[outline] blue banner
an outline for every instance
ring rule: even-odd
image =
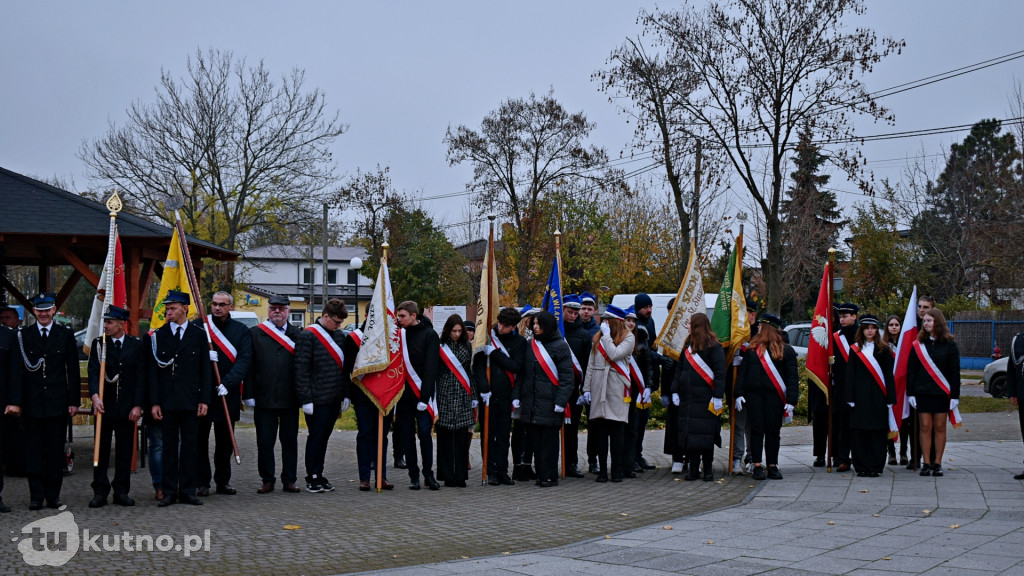
[[[547,284],[545,288],[541,309],[552,313],[556,318],[559,330],[564,339],[564,330],[562,310],[562,290],[560,277],[559,261],[557,257],[554,260]]]

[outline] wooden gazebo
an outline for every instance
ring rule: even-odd
[[[83,279],[96,288],[100,276],[90,269],[89,265],[102,265],[106,256],[109,226],[109,211],[104,205],[36,180],[0,167],[0,270],[6,270],[6,266],[38,266],[40,291],[57,292],[57,307],[61,306],[79,281]],[[131,332],[137,331],[139,318],[148,317],[151,311],[142,311],[142,303],[154,272],[159,276],[172,238],[172,228],[121,212],[117,219],[125,268],[125,280],[128,303],[131,314]],[[192,237],[187,238],[194,263],[199,266],[202,257],[222,261],[236,261],[240,254]],[[59,289],[51,285],[50,268],[69,264],[75,271]],[[31,295],[24,295],[4,274],[0,274],[0,285],[19,303],[29,308]]]

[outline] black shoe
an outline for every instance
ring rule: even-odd
[[[493,486],[498,486],[500,483],[498,477],[491,475],[488,476],[487,484]]]
[[[194,505],[198,506],[203,504],[202,500],[195,496],[189,495],[181,495],[178,501],[184,504]]]
[[[107,503],[107,497],[99,494],[96,494],[88,504],[88,508],[99,508],[105,506]]]
[[[41,510],[43,507],[43,502],[40,500],[36,501],[30,501],[29,510]]]
[[[825,459],[823,458],[816,458],[811,466],[816,467],[825,467]]]
[[[58,509],[65,504],[58,497],[56,500],[48,501],[47,500],[46,507],[52,509]]]
[[[313,493],[321,493],[325,491],[319,480],[309,480],[306,484],[306,491]]]
[[[895,454],[889,454],[888,461],[888,465],[895,465],[897,464],[897,460]]]
[[[592,463],[590,464],[589,465],[589,472],[593,474],[599,474],[600,472],[600,468],[598,464],[596,463]]]
[[[175,500],[173,496],[169,495],[165,495],[165,497],[158,502],[158,507],[166,507],[174,504]]]
[[[394,462],[394,468],[399,469],[407,469],[407,465],[403,457],[395,457]]]
[[[543,481],[538,481],[537,485],[542,488],[551,487],[557,486],[558,484],[557,480],[541,480]]]
[[[220,485],[216,488],[216,494],[229,495],[237,495],[237,490],[232,487],[228,484]]]
[[[599,483],[607,483],[609,480],[607,475],[603,473],[599,472],[598,471],[597,476],[597,477],[595,481]]]
[[[524,471],[526,472],[528,480],[534,480],[539,479],[535,471],[531,465],[524,465]]]
[[[207,497],[210,495],[210,491],[209,487],[199,487],[196,492],[196,496],[203,497]]]
[[[859,471],[855,473],[857,477],[867,477],[868,475],[868,473],[867,472]]]
[[[908,458],[904,455],[900,456],[899,465],[907,465],[908,463]]]
[[[930,476],[931,474],[931,465],[926,463],[924,465],[923,463],[919,474],[921,476]]]
[[[579,468],[575,465],[571,466],[568,466],[566,470],[566,476],[574,478],[584,478],[585,476],[583,472],[579,470]]]
[[[644,472],[644,468],[639,464],[636,464],[634,467],[633,472],[637,474],[642,473]]]
[[[515,481],[507,474],[503,474],[498,477],[499,483],[503,485],[514,485]]]
[[[684,480],[689,481],[694,481],[700,479],[699,462],[691,462],[688,467],[686,475],[684,476]]]
[[[766,480],[766,475],[763,466],[756,466],[753,468],[752,479],[757,480]]]
[[[528,473],[526,471],[526,467],[520,464],[514,466],[513,473],[513,479],[520,481],[526,481],[530,480]]]
[[[908,462],[906,465],[906,469],[909,470],[914,470],[915,468],[915,464],[912,462]]]
[[[0,500],[0,513],[9,513],[11,510],[11,508]]]
[[[783,479],[783,477],[777,466],[768,466],[767,478],[774,480],[779,480]]]
[[[624,480],[622,476],[617,476],[613,475],[610,479],[611,482],[616,483],[620,483]]]
[[[418,480],[414,480],[410,482],[409,489],[412,490],[420,490],[421,488],[420,482]]]
[[[120,506],[129,507],[135,506],[135,501],[130,497],[126,494],[115,494],[113,497],[113,503]]]
[[[637,476],[636,472],[628,471],[627,471],[623,473],[623,477],[633,479],[637,478]]]
[[[656,466],[650,464],[642,457],[637,460],[638,465],[645,470],[653,470],[657,468]]]
[[[440,489],[440,486],[434,477],[435,476],[428,476],[424,475],[424,482],[430,490],[434,490],[435,491]]]
[[[934,464],[932,467],[932,476],[935,477],[942,477],[944,474],[942,468],[940,464]]]
[[[321,486],[325,492],[334,491],[334,486],[330,483],[326,477],[320,476],[320,482]]]
[[[880,477],[881,474],[878,472],[871,471],[873,472],[868,472],[867,471],[866,476],[872,478],[876,478]]]
[[[1024,472],[1019,473],[1021,474],[1017,474],[1013,476],[1014,479],[1019,480],[1024,480]]]

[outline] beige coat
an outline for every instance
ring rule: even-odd
[[[629,384],[629,380],[612,367],[600,352],[597,346],[593,345],[584,384],[584,392],[590,392],[591,396],[590,410],[588,418],[593,419],[602,418],[615,421],[627,422],[629,406],[623,399]],[[611,361],[621,361],[625,364],[628,375],[628,364],[636,340],[631,332],[617,347],[613,343],[612,338],[608,335],[601,335],[601,342]]]

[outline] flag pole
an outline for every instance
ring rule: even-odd
[[[379,406],[378,428],[377,441],[376,480],[376,489],[379,494],[382,490],[383,469],[386,464],[383,459],[384,418],[384,410],[383,406]],[[387,257],[389,246],[389,242],[385,242],[381,245],[382,251],[381,265],[385,265],[387,261]],[[357,307],[359,302],[356,302]]]
[[[106,260],[104,264],[105,278],[105,284],[101,287],[104,291],[103,304],[104,314],[109,306],[109,299],[113,298],[113,286],[116,233],[116,221],[118,213],[123,207],[116,190],[105,205],[109,211],[110,222],[108,237],[108,250]],[[106,363],[107,343],[106,332],[102,326],[103,321],[101,317],[101,334],[100,369],[98,388],[98,396],[102,403],[104,395],[104,387],[106,376]],[[93,463],[94,468],[99,466],[101,438],[102,413],[96,410],[94,405],[95,421]]]
[[[489,233],[487,263],[487,298],[486,303],[487,314],[486,323],[483,329],[487,331],[487,338],[489,339],[493,324],[493,319],[495,312],[492,305],[494,288],[492,281],[495,262],[493,249],[494,235],[494,222],[497,216],[493,213],[488,215],[489,222]],[[481,485],[486,485],[488,470],[489,418],[490,410],[489,401],[484,403],[484,413],[482,429],[483,438],[482,445],[482,470]],[[491,391],[491,371],[490,358],[488,354],[486,361],[486,376],[488,384],[488,390]]]
[[[736,424],[736,415],[735,406],[730,406],[730,438],[729,443],[728,458],[726,463],[727,475],[732,475],[732,464],[735,454],[734,446],[735,442]],[[741,220],[739,230],[739,236],[735,248],[737,259],[742,259],[742,242],[744,225]],[[732,372],[732,392],[730,397],[735,403],[735,392],[738,375],[738,367],[733,361]],[[734,292],[735,290],[735,284],[738,280],[742,283],[742,279],[733,278]],[[735,355],[735,350],[730,351]],[[740,312],[746,314],[746,310]]]
[[[828,424],[827,439],[826,472],[831,474],[833,462],[833,424],[835,416],[833,392],[834,390],[834,383],[832,377],[832,368],[834,361],[834,355],[828,357],[828,383],[826,395],[829,415]],[[829,323],[831,328],[831,322],[834,317],[834,280],[834,269],[835,249],[831,247],[828,251],[829,255],[828,264],[828,305]],[[827,337],[831,339],[833,334],[829,333]]]
[[[560,430],[560,441],[561,465],[560,470],[562,479],[566,479],[566,466],[567,456],[565,453],[565,419],[563,416],[563,421]],[[561,276],[562,269],[560,255],[560,244],[561,232],[556,228],[554,233],[555,239],[556,256],[556,261],[558,268],[558,284],[561,290],[562,283]],[[567,404],[564,414],[571,418],[571,407]]]
[[[175,224],[186,265],[185,270],[192,294],[195,300],[196,307],[205,329],[209,330],[207,325],[208,321],[202,301],[199,285],[194,269],[187,240],[179,211],[175,208]],[[225,396],[220,396],[221,401],[225,416],[225,420],[231,441],[236,464],[241,464],[241,459],[232,423]],[[221,377],[218,364],[210,359],[217,387],[221,386]],[[214,345],[211,340],[208,347],[213,351]]]

